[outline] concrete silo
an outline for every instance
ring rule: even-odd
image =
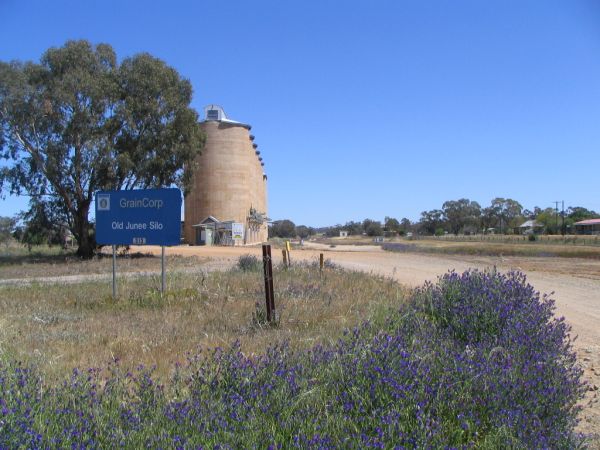
[[[206,244],[217,243],[233,245],[259,243],[267,240],[266,206],[266,177],[263,170],[264,165],[257,151],[253,136],[249,134],[250,126],[227,118],[222,108],[216,105],[210,105],[205,108],[206,119],[200,125],[206,136],[205,147],[196,161],[197,167],[193,175],[191,190],[185,198],[184,237],[189,244]],[[232,239],[232,224],[242,224],[244,231],[244,239]]]

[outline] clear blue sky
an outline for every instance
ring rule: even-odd
[[[194,87],[193,106],[199,110],[208,103],[221,104],[230,118],[252,124],[269,179],[269,215],[274,219],[290,218],[297,224],[319,226],[369,218],[381,220],[386,216],[418,220],[421,211],[440,208],[444,201],[466,197],[487,206],[494,197],[512,197],[528,208],[553,206],[554,199],[600,211],[600,2],[596,0],[400,1],[191,1],[187,2],[125,1],[36,1],[0,0],[0,60],[37,60],[48,47],[62,45],[69,38],[111,43],[120,58],[147,51],[176,68]],[[26,207],[26,199],[1,199],[1,215],[11,215]]]

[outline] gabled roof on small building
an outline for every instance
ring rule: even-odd
[[[218,219],[213,216],[210,215],[208,216],[197,224],[192,225],[192,227],[200,227],[204,225],[217,223],[221,223],[220,222]]]

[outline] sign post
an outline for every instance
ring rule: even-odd
[[[112,290],[113,298],[116,298],[117,294],[116,285],[116,246],[112,244]]]
[[[182,204],[181,191],[175,188],[155,189],[112,191],[97,191],[96,196],[96,241],[100,244],[113,245],[113,296],[116,297],[116,245],[158,245],[162,246],[161,255],[161,293],[164,293],[166,284],[165,267],[165,246],[178,245],[180,241],[181,227],[181,208]]]
[[[166,280],[165,267],[165,246],[162,246],[161,249],[161,295],[163,295],[165,291]]]

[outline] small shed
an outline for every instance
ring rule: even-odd
[[[212,216],[208,216],[203,220],[200,223],[192,225],[192,227],[195,231],[195,245],[204,245],[209,246],[213,245],[214,241],[215,233],[217,225],[221,222],[216,218]]]
[[[340,231],[339,232],[339,237],[344,238],[348,237],[348,231],[342,230]]]
[[[574,224],[575,234],[588,235],[600,235],[600,217],[595,219],[589,219],[577,222]]]

